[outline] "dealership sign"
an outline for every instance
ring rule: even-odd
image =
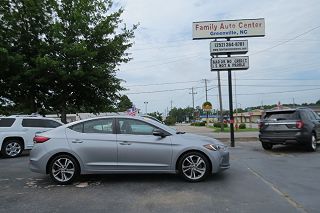
[[[265,21],[263,17],[259,19],[251,19],[233,20],[215,21],[193,22],[192,27],[193,35],[193,39],[200,39],[223,38],[246,37],[256,37],[265,36]]]
[[[225,57],[211,58],[211,71],[230,70],[245,70],[249,68],[249,58],[248,56],[244,56],[242,57]]]
[[[210,54],[212,55],[239,54],[246,54],[248,51],[248,40],[233,40],[231,41],[212,41],[210,44]]]

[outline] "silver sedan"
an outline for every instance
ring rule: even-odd
[[[74,122],[57,128],[53,130],[36,135],[34,139],[35,144],[30,154],[30,169],[35,172],[49,174],[53,181],[59,184],[70,184],[81,174],[135,173],[179,173],[186,180],[192,182],[196,182],[204,180],[210,174],[215,173],[229,168],[229,153],[227,147],[218,141],[214,139],[209,138],[177,131],[165,125],[147,118],[126,116],[112,116],[108,117],[100,117]]]

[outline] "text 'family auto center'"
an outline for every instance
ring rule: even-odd
[[[235,20],[225,21],[214,21],[202,22],[194,23],[194,29],[193,29],[201,38],[205,37],[207,37],[203,35],[214,36],[215,38],[238,37],[250,37],[250,34],[256,35],[258,34],[262,34],[263,31],[264,33],[264,19],[244,19],[246,20],[241,20],[233,21]],[[193,38],[196,39],[198,38]]]

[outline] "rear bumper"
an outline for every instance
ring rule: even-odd
[[[310,134],[306,132],[297,132],[294,134],[284,134],[278,135],[275,133],[267,133],[269,134],[264,133],[260,133],[259,135],[259,139],[260,141],[265,143],[280,144],[296,144],[296,143],[300,144],[304,144],[311,140],[311,134]]]

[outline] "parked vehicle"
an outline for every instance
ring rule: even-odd
[[[259,126],[260,130],[259,138],[261,142],[264,149],[268,150],[272,149],[273,145],[280,144],[284,144],[297,143],[303,145],[310,151],[316,151],[317,147],[317,141],[320,137],[320,117],[315,112],[308,108],[296,108],[298,109],[279,110],[271,111],[267,111],[263,118],[260,122]]]
[[[64,124],[53,119],[38,116],[16,115],[18,116],[0,117],[0,142],[1,154],[5,157],[17,157],[21,154],[23,150],[32,149],[33,145],[33,139],[36,133],[41,132],[47,131],[62,125]]]
[[[165,125],[147,118],[136,116],[111,116],[109,117],[100,117],[74,122],[57,128],[53,130],[36,135],[34,139],[35,145],[30,154],[30,169],[35,172],[46,174],[50,174],[51,179],[59,184],[67,184],[71,183],[81,174],[122,173],[179,173],[187,180],[193,182],[202,181],[211,173],[215,173],[229,168],[229,153],[227,147],[215,139],[179,132]]]

